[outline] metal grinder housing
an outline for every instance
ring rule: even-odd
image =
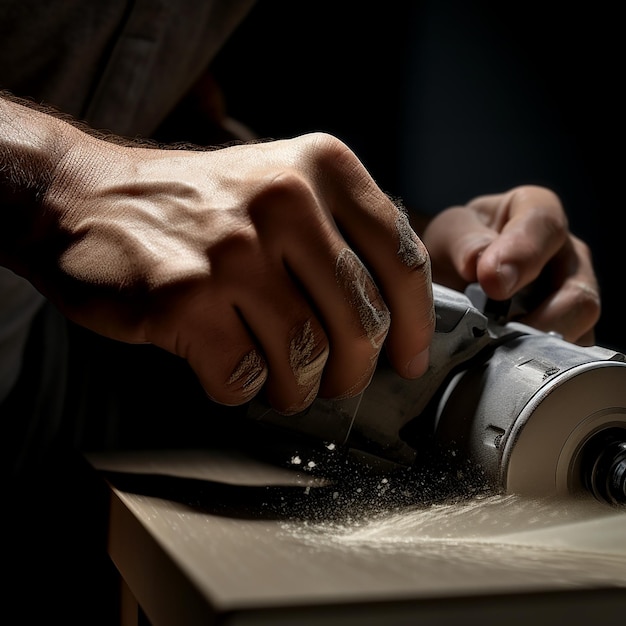
[[[317,398],[307,411],[284,417],[259,401],[252,404],[248,416],[322,441],[336,443],[374,465],[378,460],[404,467],[415,465],[436,448],[479,467],[495,491],[533,496],[593,496],[601,501],[617,505],[626,504],[626,356],[601,346],[581,347],[563,340],[559,335],[538,331],[528,326],[491,315],[477,290],[461,293],[436,284],[433,288],[437,321],[431,349],[431,364],[426,374],[417,380],[404,380],[381,358],[369,387],[358,397],[337,401]]]

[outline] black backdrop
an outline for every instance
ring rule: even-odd
[[[579,5],[533,0],[515,3],[489,2],[485,0],[434,0],[404,3],[261,0],[217,59],[214,71],[226,90],[226,103],[234,116],[246,121],[263,136],[280,137],[321,129],[338,135],[356,151],[385,191],[404,198],[407,205],[431,213],[482,193],[502,191],[520,183],[545,184],[562,197],[574,231],[591,245],[602,289],[603,313],[597,329],[596,343],[626,351],[626,333],[622,321],[622,206],[622,118],[623,47],[616,10],[604,1]]]

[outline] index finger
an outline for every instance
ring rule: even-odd
[[[428,350],[434,331],[434,309],[430,260],[425,246],[411,227],[405,213],[378,186],[352,152],[345,146],[340,155],[334,154],[323,165],[334,170],[337,174],[336,181],[344,181],[341,185],[334,183],[328,207],[343,236],[369,269],[390,312],[391,323],[386,342],[386,349],[391,364],[402,377],[414,378],[424,373],[428,366]]]
[[[558,197],[548,189],[537,187],[520,187],[503,196],[483,196],[472,201],[468,206],[479,214],[487,224],[500,234],[482,251],[477,264],[477,278],[486,293],[492,298],[505,299],[537,278],[543,269],[567,241],[568,233],[568,220]]]

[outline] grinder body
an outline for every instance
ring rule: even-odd
[[[371,383],[360,396],[338,401],[317,398],[307,410],[294,416],[281,415],[259,400],[250,404],[249,417],[321,441],[336,443],[371,464],[381,461],[402,467],[411,467],[427,456],[432,461],[435,448],[449,457],[478,467],[495,491],[535,496],[591,494],[614,505],[626,502],[626,356],[601,346],[581,347],[564,340],[559,336],[489,314],[484,300],[434,284],[433,289],[437,322],[431,348],[431,365],[420,379],[408,380],[400,377],[381,356]]]

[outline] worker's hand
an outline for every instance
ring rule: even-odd
[[[74,143],[61,162],[44,200],[44,216],[29,256],[28,277],[73,320],[104,335],[127,342],[150,342],[188,360],[211,399],[234,406],[250,399],[265,385],[269,402],[281,413],[302,411],[316,396],[345,397],[358,393],[368,384],[385,340],[390,361],[403,377],[416,377],[426,370],[434,320],[429,256],[404,215],[378,187],[354,154],[340,140],[326,134],[312,134],[289,140],[237,145],[213,151],[173,150],[123,146],[88,136]]]
[[[487,295],[494,300],[504,300],[525,289],[531,294],[534,287],[541,297],[520,321],[544,331],[557,331],[567,340],[584,345],[594,344],[593,329],[600,316],[599,289],[588,246],[569,231],[567,218],[559,198],[550,190],[535,186],[522,186],[503,194],[480,196],[462,207],[449,208],[432,219],[422,236],[431,256],[434,281],[462,291],[469,283],[478,281]]]

